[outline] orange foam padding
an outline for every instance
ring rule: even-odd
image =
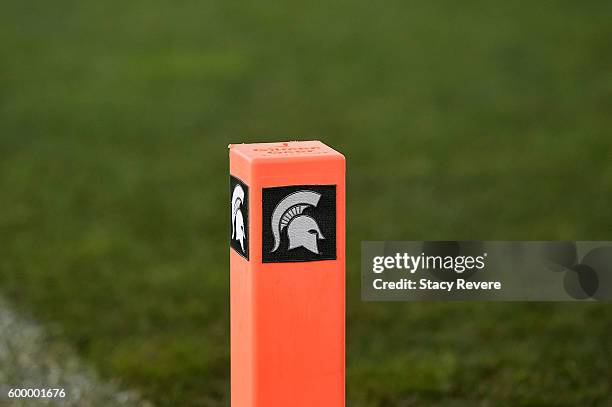
[[[343,155],[318,141],[302,142],[242,144],[229,145],[230,175],[242,181],[248,188],[248,226],[246,230],[249,260],[230,247],[231,327],[231,406],[239,407],[340,407],[345,405],[345,160]],[[262,193],[267,187],[308,186],[335,186],[335,259],[315,260],[318,255],[302,247],[288,249],[287,242],[272,254],[315,257],[314,261],[263,262],[262,251],[265,244],[262,238],[264,223],[272,220],[263,218]],[[314,221],[324,223],[317,215],[319,210],[329,212],[331,207],[321,208],[310,205],[312,218],[302,217],[296,225]],[[299,233],[289,225],[284,230],[282,238],[288,240],[287,233],[293,233],[293,245],[301,243]],[[311,229],[309,233],[323,240],[316,240],[321,248],[333,236],[321,236]],[[267,246],[267,255],[273,251]],[[322,224],[320,232],[325,232]]]

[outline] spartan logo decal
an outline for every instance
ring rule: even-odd
[[[274,240],[274,245],[273,252],[279,249],[281,237],[281,233],[286,227],[289,241],[289,249],[293,249],[299,247],[303,247],[312,252],[318,254],[318,239],[324,239],[319,227],[314,218],[303,213],[309,207],[316,207],[322,194],[308,190],[302,190],[291,194],[286,197],[278,204],[273,212],[271,223]]]
[[[323,260],[336,258],[336,190],[335,185],[306,185],[269,188],[263,188],[263,233],[262,258],[263,262],[294,262]]]
[[[248,186],[238,179],[230,175],[231,211],[231,225],[230,246],[237,252],[248,260],[249,256],[248,227]]]
[[[233,191],[232,196],[232,239],[239,241],[242,251],[245,252],[245,248],[244,241],[246,238],[244,222],[244,217],[242,214],[242,205],[245,199],[245,193],[243,189],[240,185],[236,185]]]

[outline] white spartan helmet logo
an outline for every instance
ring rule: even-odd
[[[245,234],[245,228],[243,215],[241,211],[242,204],[244,201],[245,194],[244,191],[240,185],[236,185],[233,191],[231,204],[232,206],[232,239],[239,241],[242,248],[243,252],[245,252],[244,241],[246,237]]]
[[[275,251],[280,247],[281,233],[286,227],[289,241],[289,249],[293,249],[299,247],[303,247],[312,252],[318,254],[318,239],[325,239],[316,221],[310,216],[302,214],[307,207],[316,207],[322,194],[311,191],[305,190],[292,193],[279,202],[272,215],[271,223],[274,240],[274,247],[271,252]]]

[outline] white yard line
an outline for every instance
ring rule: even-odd
[[[60,406],[89,407],[126,406],[151,407],[150,403],[144,400],[135,392],[121,388],[115,383],[101,380],[93,369],[80,360],[67,346],[50,342],[42,327],[33,321],[22,318],[13,311],[4,300],[0,297],[0,392],[0,406]],[[65,398],[41,398],[17,399],[8,397],[8,392],[11,388],[50,389],[64,389],[66,394]]]

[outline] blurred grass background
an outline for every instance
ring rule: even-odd
[[[612,2],[395,1],[269,2],[129,1],[5,0],[0,8],[0,291],[23,312],[36,317],[108,377],[117,377],[161,406],[227,406],[229,402],[227,187],[227,143],[319,138],[345,154],[348,160],[347,369],[349,406],[612,406],[612,308],[606,304],[361,303],[359,296],[359,242],[368,239],[610,239],[612,227]]]

